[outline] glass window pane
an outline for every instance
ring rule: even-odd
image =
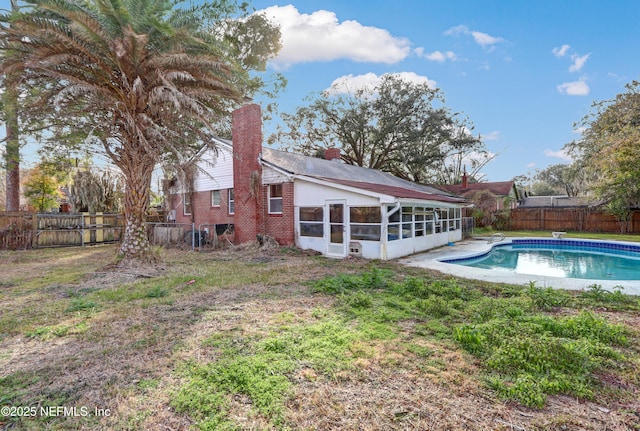
[[[324,232],[323,231],[323,223],[300,223],[300,235],[310,237],[323,237]]]
[[[343,243],[343,226],[341,225],[332,225],[330,229],[331,235],[330,242],[335,244],[339,244]]]
[[[399,225],[389,225],[388,228],[388,241],[391,241],[400,239],[400,229]]]
[[[412,236],[412,224],[403,224],[402,227],[402,237],[405,238],[411,238]]]
[[[282,213],[283,202],[283,198],[271,198],[269,204],[269,212],[272,213]]]
[[[409,222],[413,220],[413,208],[411,207],[403,207],[402,210],[402,221],[405,222]]]
[[[212,190],[211,193],[211,205],[214,206],[220,206],[221,202],[220,190]]]
[[[366,225],[350,224],[351,235],[351,239],[356,240],[379,241],[381,236],[381,229],[380,225]]]
[[[323,221],[323,207],[301,207],[299,209],[300,221],[315,221],[319,222]]]
[[[350,221],[353,223],[381,223],[381,207],[350,207]]]
[[[330,222],[333,223],[343,223],[344,218],[343,217],[343,204],[330,204]]]
[[[282,197],[282,184],[273,184],[271,185],[270,186],[270,197],[274,198],[275,197]]]

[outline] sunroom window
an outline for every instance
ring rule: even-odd
[[[322,238],[324,235],[323,226],[324,228],[323,217],[323,207],[299,207],[299,219],[300,235],[307,237],[318,237]]]
[[[379,241],[381,236],[381,209],[378,205],[373,207],[350,207],[350,231],[352,240]]]

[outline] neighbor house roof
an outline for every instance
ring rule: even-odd
[[[311,177],[334,183],[388,195],[398,198],[429,200],[456,203],[464,203],[465,199],[442,190],[433,187],[417,184],[394,176],[382,171],[343,163],[338,160],[328,160],[267,148],[263,148],[262,160],[290,174]]]
[[[506,181],[502,182],[494,182],[468,183],[464,188],[462,184],[437,186],[452,193],[460,195],[467,195],[472,192],[481,191],[488,191],[497,196],[509,196],[514,187],[514,181]]]
[[[587,198],[583,197],[555,196],[530,196],[521,201],[519,206],[525,208],[542,208],[547,207],[561,208],[598,206],[600,204],[589,201]]]

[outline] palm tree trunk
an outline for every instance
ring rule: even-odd
[[[13,79],[13,75],[7,75],[5,79],[4,106],[6,120],[5,124],[6,130],[6,149],[5,153],[6,177],[6,211],[19,211],[20,207],[20,146],[18,124],[18,90],[16,86],[17,81]]]
[[[20,147],[18,117],[18,80],[15,72],[5,76],[4,100],[6,139],[5,162],[6,170],[5,197],[6,201],[5,206],[5,211],[19,211],[20,207]],[[13,13],[18,11],[17,0],[11,0],[11,9]]]
[[[126,266],[134,264],[141,264],[148,263],[153,259],[150,255],[150,245],[146,227],[146,218],[149,202],[151,182],[154,165],[153,161],[145,162],[137,158],[132,158],[140,163],[130,162],[128,166],[121,166],[126,179],[126,186],[124,202],[125,228],[119,251],[120,264]]]

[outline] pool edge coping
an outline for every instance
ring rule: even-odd
[[[574,238],[507,237],[503,240],[490,243],[486,240],[471,239],[456,243],[453,247],[459,246],[465,250],[455,251],[451,248],[444,247],[398,260],[404,265],[429,269],[463,278],[499,283],[528,285],[532,282],[539,286],[571,290],[583,290],[595,284],[599,285],[604,289],[611,291],[618,286],[623,287],[623,293],[640,296],[640,280],[612,280],[580,279],[535,275],[519,274],[511,272],[503,272],[494,270],[469,267],[453,263],[442,262],[442,260],[453,259],[466,259],[480,256],[489,252],[494,246],[511,244],[515,240],[529,240],[562,241],[604,243],[613,243],[621,245],[629,244],[640,247],[640,243],[613,240],[608,241]]]

